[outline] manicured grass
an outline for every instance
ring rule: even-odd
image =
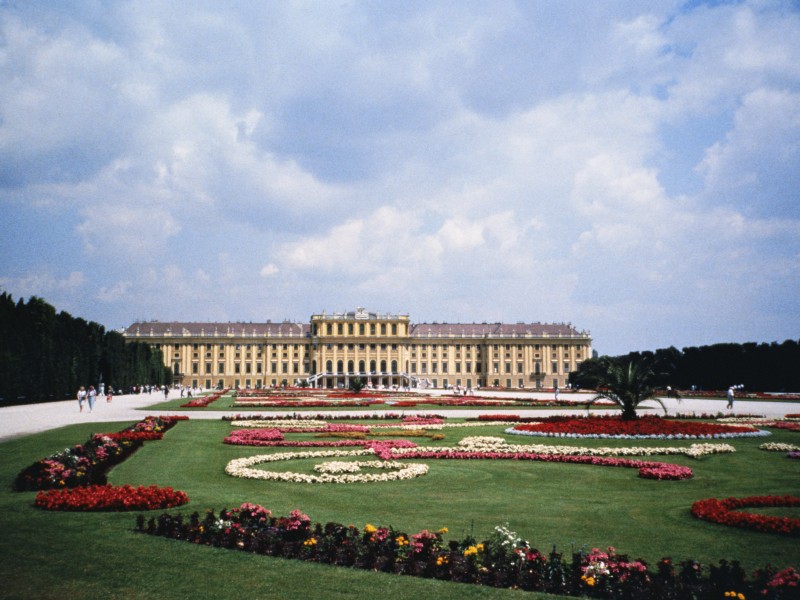
[[[221,439],[232,429],[229,422],[198,420],[178,423],[161,441],[150,442],[111,473],[111,483],[171,486],[188,493],[191,503],[168,512],[190,513],[236,506],[245,501],[262,504],[281,516],[298,507],[315,521],[395,526],[408,532],[449,527],[446,539],[461,539],[465,534],[486,537],[495,525],[505,523],[547,554],[554,543],[561,551],[613,545],[621,552],[653,562],[667,555],[677,561],[692,558],[707,564],[724,559],[741,561],[748,572],[770,563],[780,567],[800,564],[797,539],[731,528],[695,520],[689,514],[691,503],[702,498],[775,494],[800,495],[800,461],[757,449],[766,439],[728,440],[738,452],[695,460],[683,457],[653,457],[694,468],[695,478],[687,481],[641,480],[634,469],[507,461],[459,461],[429,460],[430,474],[414,480],[371,484],[317,485],[266,482],[228,477],[223,468],[231,458],[288,451],[284,448],[259,448],[224,445]],[[116,431],[132,423],[113,424],[77,425],[0,444],[3,460],[0,466],[0,575],[5,583],[0,590],[2,598],[310,598],[421,598],[554,598],[547,596],[337,568],[204,547],[133,533],[136,513],[98,514],[52,513],[32,508],[34,493],[10,492],[12,480],[23,467],[60,449],[82,443],[94,431]],[[501,435],[514,443],[546,443],[587,446],[643,446],[688,445],[692,442],[545,439],[502,435],[502,427],[487,427],[445,430],[445,441],[414,440],[425,445],[453,445],[465,435]],[[271,468],[310,472],[313,460],[276,463]],[[798,443],[798,433],[775,430],[768,441]],[[290,439],[311,439],[310,435],[286,435]]]

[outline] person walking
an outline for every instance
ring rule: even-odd
[[[83,412],[83,404],[86,399],[87,395],[85,388],[81,385],[77,393],[77,398],[79,406],[79,412]]]
[[[729,387],[728,391],[727,392],[727,403],[726,408],[729,409],[733,409],[734,403],[734,391],[733,387]]]
[[[94,386],[90,386],[87,394],[87,398],[89,406],[89,413],[93,412],[93,409],[97,394],[96,390],[95,390]]]

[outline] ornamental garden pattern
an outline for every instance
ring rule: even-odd
[[[256,455],[230,461],[225,470],[231,476],[313,484],[377,484],[428,475],[439,460],[501,460],[538,461],[636,468],[640,477],[665,481],[664,485],[678,485],[693,475],[691,467],[630,457],[685,456],[695,460],[714,454],[731,454],[736,448],[721,440],[770,435],[764,428],[778,424],[756,419],[758,427],[746,422],[727,424],[648,417],[624,422],[614,417],[552,418],[514,422],[487,415],[474,421],[456,422],[433,416],[344,425],[321,419],[260,418],[231,420],[232,431],[223,439],[226,444],[259,447],[303,447],[316,449]],[[501,524],[488,539],[479,541],[472,538],[445,541],[446,529],[409,534],[386,525],[381,527],[315,523],[298,509],[283,518],[258,505],[246,502],[236,509],[153,516],[140,515],[136,520],[136,531],[212,546],[295,559],[478,584],[595,597],[666,598],[708,598],[727,597],[798,598],[800,575],[791,565],[781,570],[768,566],[748,576],[732,562],[713,568],[707,577],[700,574],[694,560],[676,564],[666,558],[654,566],[608,550],[577,551],[569,558],[556,551],[544,554]],[[13,486],[19,491],[40,490],[34,505],[45,510],[96,511],[138,511],[171,508],[190,502],[185,492],[154,486],[109,486],[105,480],[109,469],[132,455],[144,443],[159,440],[181,417],[149,417],[120,432],[94,435],[86,442],[37,461],[19,474]],[[693,517],[724,525],[750,528],[780,536],[800,536],[800,519],[746,513],[741,508],[800,507],[800,498],[792,496],[761,496],[740,498],[698,499],[689,511]],[[514,444],[498,436],[463,436],[455,446],[427,445],[401,436],[429,439],[443,431],[456,432],[489,425],[508,435],[665,440],[662,446],[582,447],[547,444]],[[266,470],[256,465],[299,459],[322,459],[310,473]],[[765,443],[762,450],[797,454],[797,445]],[[286,439],[297,433],[312,433],[334,439],[309,441]],[[786,419],[781,427],[796,430],[794,419]],[[697,441],[688,446],[678,443],[687,440]],[[394,431],[398,439],[384,439]]]

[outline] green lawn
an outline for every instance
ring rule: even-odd
[[[232,507],[246,501],[262,504],[280,516],[298,507],[315,521],[394,526],[412,533],[424,529],[450,528],[445,539],[459,539],[470,533],[480,539],[504,522],[547,554],[554,544],[568,554],[572,548],[614,545],[618,551],[653,562],[667,555],[678,561],[693,558],[708,564],[724,559],[740,560],[748,572],[770,563],[779,566],[800,565],[798,539],[723,527],[693,519],[688,512],[693,501],[704,498],[772,494],[800,495],[800,462],[757,449],[765,438],[728,440],[738,452],[694,460],[684,457],[654,458],[693,467],[696,477],[687,481],[653,481],[638,478],[635,469],[504,461],[428,461],[430,474],[410,481],[344,485],[317,485],[266,482],[228,477],[223,470],[230,458],[287,450],[224,445],[222,439],[232,426],[222,421],[193,420],[178,423],[161,441],[150,442],[111,473],[111,483],[168,485],[187,492],[192,502],[171,512],[189,512]],[[3,460],[0,466],[0,578],[1,598],[303,598],[323,596],[327,598],[541,598],[546,596],[303,563],[193,545],[132,533],[136,514],[82,514],[46,512],[32,508],[34,493],[10,492],[12,479],[25,466],[56,451],[85,441],[92,431],[116,431],[132,423],[77,425],[0,444]],[[590,446],[687,445],[691,442],[558,440],[550,443]],[[486,426],[474,429],[448,429],[441,445],[452,445],[467,435],[502,435],[502,426]],[[767,441],[800,443],[798,433],[775,430]],[[310,472],[312,461],[294,461],[273,467]],[[514,443],[543,443],[542,438],[504,436]]]

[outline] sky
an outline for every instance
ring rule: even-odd
[[[565,322],[590,333],[599,354],[734,342],[800,340],[800,1],[413,1],[46,1],[0,0],[0,289],[17,299],[38,296],[59,309],[116,330],[137,321],[308,321],[312,314],[355,310],[408,314],[413,322]]]

